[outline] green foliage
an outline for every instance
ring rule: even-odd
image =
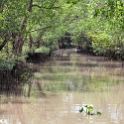
[[[99,115],[103,114],[100,112],[95,113],[98,115]]]
[[[91,19],[92,25],[90,25],[91,29],[92,30],[87,33],[91,36],[92,40],[92,44],[93,50],[96,54],[101,55],[103,55],[107,53],[111,50],[116,52],[121,50],[123,46],[124,35],[123,31],[124,21],[124,4],[122,0],[118,1],[119,0],[103,0],[101,1],[95,0],[91,2],[90,2],[88,6],[89,18]]]
[[[96,0],[93,1],[89,0],[62,0],[54,1],[56,0],[44,1],[40,1],[34,0],[31,4],[31,0],[22,0],[18,1],[14,0],[1,0],[0,5],[0,37],[1,35],[0,41],[0,45],[7,39],[8,39],[7,43],[9,43],[9,50],[13,55],[17,54],[13,52],[14,47],[14,43],[18,41],[20,35],[22,39],[22,46],[17,46],[23,48],[21,55],[23,59],[25,55],[28,51],[43,52],[50,52],[58,48],[58,40],[65,35],[65,32],[69,32],[71,35],[71,39],[73,42],[73,44],[80,46],[89,50],[93,49],[93,53],[100,55],[104,55],[110,50],[114,50],[115,52],[122,51],[124,43],[124,35],[123,31],[124,27],[124,4],[122,0],[104,0],[100,1]],[[85,34],[85,38],[82,38],[82,33]],[[30,36],[32,36],[32,41],[30,40]],[[29,44],[32,44],[30,49]],[[39,48],[37,48],[37,43],[38,45]]]
[[[15,1],[8,0],[4,6],[4,9],[2,13],[3,18],[2,21],[1,25],[2,23],[2,28],[5,30],[7,30],[11,32],[21,32],[22,19],[27,16],[27,11],[26,11],[28,3],[26,3],[28,2],[23,0],[19,1],[13,0]]]
[[[84,111],[84,110],[83,106],[79,111],[80,113]]]
[[[123,30],[124,28],[124,5],[123,0],[108,0],[100,3],[96,2],[94,9],[94,16],[98,17],[98,16],[102,19],[104,19],[108,21],[109,21],[110,25],[112,25],[113,28],[118,28],[119,30]]]
[[[97,112],[93,112],[93,108],[94,109],[92,105],[86,105],[82,107],[79,111],[80,113],[83,112],[87,114],[85,115],[101,115],[102,113],[98,111]]]
[[[50,51],[51,50],[47,47],[43,47],[45,46],[35,49],[35,53],[49,53]]]
[[[104,55],[107,49],[108,50],[113,44],[112,45],[112,40],[111,36],[110,36],[104,32],[98,32],[93,34],[92,35],[92,46],[94,50],[94,53],[101,55]]]
[[[0,70],[5,70],[3,69],[11,70],[15,64],[15,62],[4,60],[0,60]]]

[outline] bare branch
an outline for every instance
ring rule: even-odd
[[[32,4],[32,7],[37,7],[41,9],[42,7],[40,5],[36,4]]]
[[[46,27],[34,30],[30,31],[33,32],[41,30],[45,30],[52,27],[53,26],[48,26]]]

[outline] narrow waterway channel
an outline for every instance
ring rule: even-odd
[[[104,57],[100,57],[92,56],[84,54],[77,54],[74,50],[59,50],[53,53],[51,58],[48,62],[39,64],[31,65],[37,70],[31,80],[32,84],[30,94],[30,98],[25,96],[19,97],[6,97],[3,95],[0,96],[1,101],[0,102],[0,123],[3,124],[91,124],[89,123],[96,124],[124,124],[124,70],[121,66],[121,62],[115,62],[108,60]],[[83,113],[79,113],[80,108],[84,105],[89,105],[93,105],[95,111],[99,111],[103,114],[98,116],[97,115],[89,116]],[[25,92],[28,91],[28,87],[25,85]]]

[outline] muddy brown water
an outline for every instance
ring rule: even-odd
[[[53,53],[51,60],[43,64],[32,65],[37,71],[31,79],[32,85],[30,94],[30,98],[24,96],[18,97],[10,96],[12,97],[7,97],[3,95],[0,96],[0,124],[92,124],[124,124],[124,70],[121,66],[121,62],[114,62],[107,59],[103,57],[96,57],[94,56],[77,54],[74,50],[60,50]],[[99,111],[103,114],[98,116],[97,115],[89,116],[83,113],[79,113],[79,111],[83,105],[93,105],[95,111]],[[25,92],[29,91],[28,90],[28,86],[24,86]]]

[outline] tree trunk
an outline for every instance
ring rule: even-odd
[[[24,42],[22,34],[19,34],[18,39],[19,40],[15,41],[14,46],[14,52],[17,54],[21,54],[22,53],[22,49]]]
[[[36,40],[37,44],[37,48],[39,48],[41,44],[43,34],[45,33],[46,29],[50,28],[52,26],[46,26],[48,27],[44,27],[42,30],[41,32],[40,30],[40,34],[39,32],[38,36]]]
[[[18,35],[17,41],[14,42],[14,52],[17,54],[21,54],[22,52],[22,48],[24,44],[23,34],[21,33]],[[27,19],[26,17],[23,21],[21,28],[21,32],[25,33],[24,32],[26,31],[27,22]],[[30,12],[31,14],[32,10],[33,0],[30,0],[28,10],[28,12]]]
[[[41,39],[43,35],[44,31],[41,31],[38,36],[36,42],[37,40],[37,48],[39,48],[41,44]]]
[[[6,44],[10,38],[8,35],[6,35],[4,40],[0,46],[0,52]]]
[[[30,97],[32,85],[32,83],[29,83],[28,94],[27,93],[28,97]]]
[[[33,45],[33,39],[31,35],[30,35],[29,39],[30,37],[29,48],[31,49]]]

